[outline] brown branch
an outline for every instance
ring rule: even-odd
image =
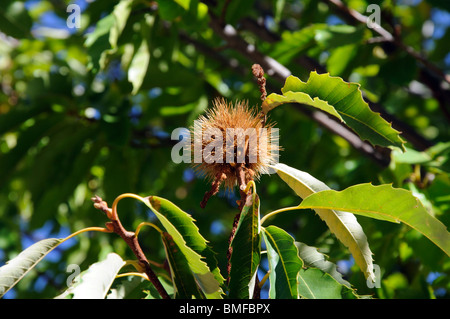
[[[235,235],[241,214],[243,208],[245,204],[250,193],[245,191],[246,185],[250,181],[246,179],[246,171],[243,164],[240,164],[236,170],[236,174],[238,181],[238,187],[240,192],[241,198],[237,201],[239,209],[239,211],[234,218],[231,232],[228,240],[227,261],[227,272],[228,276],[226,281],[229,282],[231,268],[231,264],[230,262],[233,249],[231,245]]]
[[[254,76],[257,80],[258,85],[261,93],[261,99],[264,103],[264,101],[266,98],[267,94],[265,86],[266,86],[266,80],[264,76],[264,71],[262,67],[258,64],[253,64],[252,68],[252,72]]]
[[[163,299],[170,299],[170,297],[155,274],[151,268],[148,260],[142,250],[139,243],[137,238],[134,232],[130,232],[125,229],[118,218],[116,213],[115,215],[105,202],[100,197],[96,195],[96,196],[90,199],[94,202],[94,207],[100,210],[106,214],[110,221],[106,223],[106,227],[120,236],[127,244],[131,249],[137,258],[140,265],[141,265],[149,279],[155,287]]]
[[[230,277],[231,266],[230,259],[231,261],[231,256],[233,249],[231,245],[233,239],[235,235],[240,217],[241,213],[241,211],[238,211],[240,212],[236,214],[233,221],[232,229],[230,233],[228,241],[227,260],[227,275],[228,273],[227,279],[227,283],[229,283]]]
[[[261,53],[252,45],[251,45],[239,36],[236,29],[230,25],[225,25],[221,24],[218,18],[210,10],[209,14],[211,14],[210,25],[214,32],[227,42],[227,47],[232,49],[240,53],[254,63],[260,64],[270,77],[282,82],[292,73],[289,70],[277,61]]]
[[[245,164],[239,164],[241,165],[237,166],[236,172],[236,176],[238,181],[238,186],[241,197],[240,201],[239,202],[239,211],[242,211],[242,209],[245,204],[247,197],[248,193],[244,191],[247,185],[250,180],[246,178],[246,169],[244,165]]]
[[[221,23],[225,23],[227,11],[229,5],[231,1],[232,0],[225,0],[225,2],[222,8],[221,12],[220,21]]]
[[[228,47],[240,53],[254,63],[260,64],[271,78],[276,80],[281,83],[284,83],[287,77],[291,75],[291,71],[277,61],[269,57],[264,55],[248,43],[238,35],[236,30],[230,25],[225,26],[220,25],[219,21],[212,12],[211,15],[210,24],[212,29],[227,42]],[[377,148],[366,142],[361,140],[358,135],[351,130],[322,112],[317,110],[311,111],[305,108],[297,108],[299,111],[310,117],[324,127],[347,140],[354,148],[369,156],[382,166],[386,166],[390,161],[390,156],[386,152],[382,152]],[[271,86],[268,81],[267,85]]]
[[[213,180],[212,186],[210,190],[206,192],[200,205],[201,208],[205,208],[208,201],[211,197],[218,193],[221,184],[226,178],[226,174],[225,174],[221,171],[219,171],[215,177],[214,182]]]
[[[401,132],[403,137],[415,147],[419,150],[425,150],[434,144],[422,136],[413,128],[393,115],[387,112],[381,104],[373,102],[362,92],[365,100],[373,111],[380,113],[383,118],[392,124],[393,128]],[[280,39],[279,35],[270,31],[262,24],[250,18],[246,18],[241,21],[241,29],[249,31],[256,35],[259,38],[270,43],[275,43],[281,40]],[[316,71],[320,73],[326,73],[328,72],[326,68],[313,58],[306,56],[299,56],[294,61],[309,71]],[[447,95],[440,91],[439,83],[430,84],[429,80],[425,83],[422,74],[419,80],[424,83],[431,88],[436,99],[443,105],[446,103],[444,101]],[[358,143],[353,134],[347,134],[348,138],[354,141],[351,146],[355,146],[354,142],[361,147],[366,147],[365,145]],[[384,38],[379,37],[384,40]],[[372,152],[370,152],[371,157]]]
[[[395,25],[394,30],[392,34],[380,25],[376,24],[370,29],[379,34],[382,38],[377,38],[377,42],[389,43],[399,49],[408,54],[425,67],[422,71],[422,73],[430,73],[450,84],[450,75],[444,72],[431,62],[423,55],[416,51],[411,47],[405,44],[401,39],[399,30],[401,29],[401,25]],[[322,0],[336,9],[339,14],[350,24],[356,24],[360,23],[367,24],[368,17],[348,7],[340,0]],[[423,77],[418,78],[432,90],[434,96],[439,103],[441,110],[448,120],[450,121],[450,110],[448,109],[449,93],[438,85],[436,86],[433,81],[429,81],[430,76],[425,76],[425,81]]]
[[[401,39],[397,33],[393,35],[379,24],[373,23],[372,30],[380,35],[385,42],[391,42],[418,61],[422,63],[425,67],[431,70],[445,81],[450,83],[450,75],[446,74],[432,63],[426,59],[423,55],[417,52],[411,47],[405,44]],[[344,16],[347,20],[360,23],[367,24],[369,18],[366,16],[348,7],[340,0],[322,0],[333,6],[338,10],[340,14]]]

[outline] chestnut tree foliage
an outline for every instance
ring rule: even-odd
[[[107,1],[5,1],[0,10],[0,293],[3,298],[273,298],[449,298],[450,238],[450,87],[450,8],[447,1],[311,0],[272,1],[188,0],[160,1],[121,0]],[[192,129],[195,120],[202,117],[204,124],[219,123],[228,111],[224,106],[213,120],[207,117],[217,98],[233,105],[248,105],[254,110],[248,122],[259,128],[266,124],[279,129],[279,161],[247,165],[213,166],[174,162],[172,150],[183,139],[171,133],[178,128]],[[271,174],[254,175],[251,166]]]

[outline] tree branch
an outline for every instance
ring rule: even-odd
[[[411,56],[425,67],[422,71],[422,75],[430,72],[444,81],[450,84],[450,75],[446,74],[423,55],[419,53],[402,41],[399,31],[401,28],[397,25],[394,29],[394,35],[392,34],[380,25],[374,23],[374,25],[371,29],[382,37],[376,41],[390,43],[399,49]],[[348,7],[340,0],[322,0],[332,7],[334,7],[343,18],[351,24],[356,24],[360,23],[367,24],[369,18],[366,16]],[[432,90],[434,97],[438,100],[441,110],[448,120],[450,121],[450,111],[448,108],[448,102],[450,99],[450,93],[434,83],[436,81],[430,81],[431,75],[425,75],[425,78],[421,77],[420,80]]]
[[[380,25],[373,22],[372,30],[380,35],[384,41],[394,43],[398,47],[418,61],[419,61],[427,68],[431,70],[445,81],[450,83],[450,75],[446,74],[432,63],[426,59],[423,55],[417,52],[411,47],[405,44],[398,35],[393,35],[388,31]],[[340,14],[346,18],[346,20],[353,22],[357,22],[367,24],[369,18],[366,16],[348,7],[340,0],[323,0],[337,9]]]
[[[363,97],[373,111],[380,113],[383,118],[392,124],[393,128],[401,132],[403,137],[415,147],[419,150],[425,150],[434,144],[422,136],[413,128],[393,115],[388,113],[382,105],[374,102],[367,98],[366,94],[362,90]],[[280,41],[280,37],[266,29],[265,26],[250,18],[246,18],[241,21],[242,29],[250,31],[258,37],[270,43],[275,43]],[[314,59],[307,56],[299,56],[294,61],[309,71],[316,71],[320,73],[328,73],[327,69]],[[443,101],[443,98],[438,89],[439,83],[435,83],[433,93]],[[350,134],[348,138],[353,140],[356,144],[356,139]]]
[[[106,227],[120,236],[127,244],[131,249],[137,258],[140,265],[141,265],[149,279],[155,287],[163,299],[170,299],[170,297],[155,274],[151,268],[148,260],[142,250],[138,241],[136,234],[128,231],[124,228],[119,219],[116,212],[112,209],[108,207],[107,203],[100,198],[97,194],[96,196],[91,199],[94,203],[94,207],[100,210],[105,213],[110,220],[110,222],[106,223]]]
[[[286,78],[291,75],[291,71],[277,61],[261,53],[253,46],[249,44],[239,36],[236,30],[231,25],[221,25],[218,19],[210,12],[211,15],[210,24],[215,33],[224,39],[227,43],[228,47],[240,53],[253,63],[257,63],[261,65],[269,76],[280,83],[284,83]],[[382,166],[387,166],[390,161],[389,153],[374,147],[370,144],[362,140],[352,131],[320,111],[311,111],[307,109],[297,107],[296,109],[310,117],[324,127],[347,140],[354,148],[369,156]],[[270,87],[270,81],[266,84]]]

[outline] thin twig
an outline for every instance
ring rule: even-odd
[[[379,113],[386,120],[391,123],[393,128],[401,132],[403,137],[415,147],[419,150],[425,150],[434,144],[422,136],[408,124],[399,119],[394,114],[389,114],[381,104],[375,103],[368,98],[364,92],[362,92],[364,100],[368,103],[370,108],[374,111]],[[259,38],[270,43],[275,43],[280,41],[281,37],[277,34],[270,31],[261,23],[250,18],[244,18],[241,22],[241,30],[246,30],[251,32]],[[295,58],[295,62],[304,68],[309,71],[316,71],[319,73],[328,73],[327,69],[313,58],[306,56],[300,56]],[[440,103],[441,107],[445,105],[445,101],[449,94],[442,93],[442,90],[439,85],[438,81],[430,81],[422,79],[422,71],[419,80],[432,90],[435,97]],[[389,163],[389,158],[382,154],[377,154],[379,151],[372,152],[371,147],[360,143],[355,144],[351,143],[352,147],[359,146],[365,148],[369,153],[364,150],[361,151],[376,159],[381,157],[382,161],[379,163]],[[331,123],[331,117],[329,122],[332,128],[338,127],[338,131],[334,130],[332,131],[341,136],[341,132],[345,134],[344,139],[349,139],[356,141],[359,137],[340,129],[336,124]],[[323,123],[315,117],[315,113],[311,113],[311,117],[324,127],[329,128],[326,123]],[[376,40],[385,42],[386,40],[380,36]],[[305,113],[305,108],[297,108],[297,110]],[[324,119],[322,115],[317,116]]]
[[[261,93],[261,99],[264,103],[264,101],[266,98],[267,94],[265,86],[266,86],[266,80],[264,76],[264,71],[262,67],[258,64],[253,64],[252,68],[252,72],[254,76],[257,80],[258,85]]]
[[[394,34],[392,34],[381,26],[379,24],[373,23],[372,30],[382,36],[376,40],[379,42],[385,42],[390,43],[396,47],[409,55],[425,67],[423,71],[434,75],[448,83],[450,83],[450,75],[445,73],[422,54],[414,50],[414,49],[403,42],[398,31],[401,28],[398,24],[394,30]],[[322,0],[337,9],[338,13],[348,21],[353,24],[362,23],[367,24],[369,18],[366,16],[350,8],[340,0]],[[421,76],[421,81],[430,88],[433,92],[434,97],[438,100],[440,108],[445,116],[450,122],[450,111],[448,108],[449,95],[446,90],[441,88],[440,85],[434,85],[432,81],[423,81]]]
[[[225,23],[227,11],[229,5],[231,1],[232,0],[225,0],[225,2],[222,8],[220,17],[220,21],[221,23]]]
[[[219,171],[215,177],[214,182],[213,180],[212,186],[210,190],[206,192],[200,205],[201,208],[205,208],[208,201],[211,197],[218,193],[221,184],[226,178],[226,174],[225,174],[221,171]]]
[[[230,277],[231,266],[230,259],[231,261],[231,256],[233,249],[231,244],[235,235],[240,217],[241,213],[241,211],[238,211],[240,212],[236,214],[233,221],[232,229],[230,233],[228,241],[227,260],[227,275],[228,273],[227,279],[227,283],[229,283]]]
[[[291,71],[277,61],[269,57],[264,55],[238,35],[236,30],[231,26],[227,25],[226,27],[221,25],[212,12],[211,14],[210,24],[212,29],[227,42],[228,46],[234,50],[240,53],[250,60],[261,65],[270,77],[284,84],[287,77],[291,75]],[[371,157],[379,164],[384,167],[388,165],[390,161],[390,156],[362,140],[353,131],[332,119],[324,113],[316,110],[312,111],[305,108],[296,108],[301,112],[312,118],[318,123],[346,140],[356,149]]]
[[[411,47],[407,45],[403,42],[399,36],[394,36],[388,31],[380,25],[372,21],[372,30],[377,33],[383,38],[385,42],[391,42],[418,61],[422,63],[425,67],[431,70],[440,77],[447,82],[450,83],[450,75],[445,74],[445,73],[428,60],[421,54],[417,52]],[[340,0],[324,0],[339,10],[341,14],[345,16],[349,19],[360,23],[367,24],[369,18],[366,16],[350,8],[344,3]]]
[[[240,193],[241,197],[238,201],[239,211],[234,218],[231,232],[228,240],[227,263],[227,275],[228,273],[227,282],[230,278],[231,264],[230,262],[233,249],[231,245],[235,235],[241,214],[244,206],[247,200],[248,191],[246,191],[246,186],[247,184],[245,175],[245,169],[243,163],[237,167],[236,171],[236,175],[238,180],[238,186]]]
[[[107,203],[100,198],[97,194],[96,196],[91,199],[94,203],[94,207],[104,212],[111,221],[106,223],[106,227],[120,236],[127,244],[131,249],[137,258],[140,265],[144,269],[145,273],[163,299],[170,299],[170,297],[153,271],[150,266],[150,264],[142,250],[136,236],[135,232],[130,232],[125,229],[121,223],[115,210],[108,207]]]

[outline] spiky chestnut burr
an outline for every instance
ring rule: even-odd
[[[247,102],[237,100],[234,104],[222,99],[216,99],[213,103],[213,107],[207,111],[205,115],[200,116],[191,129],[194,153],[201,151],[201,161],[194,164],[195,170],[205,175],[208,180],[212,181],[212,189],[206,192],[200,207],[204,208],[209,198],[218,192],[222,183],[226,189],[231,190],[237,185],[242,190],[250,180],[258,179],[261,174],[268,173],[268,165],[274,163],[279,149],[277,135],[272,134],[273,123],[266,123],[261,114],[256,112],[249,107]],[[214,134],[205,135],[205,132],[213,132]]]

